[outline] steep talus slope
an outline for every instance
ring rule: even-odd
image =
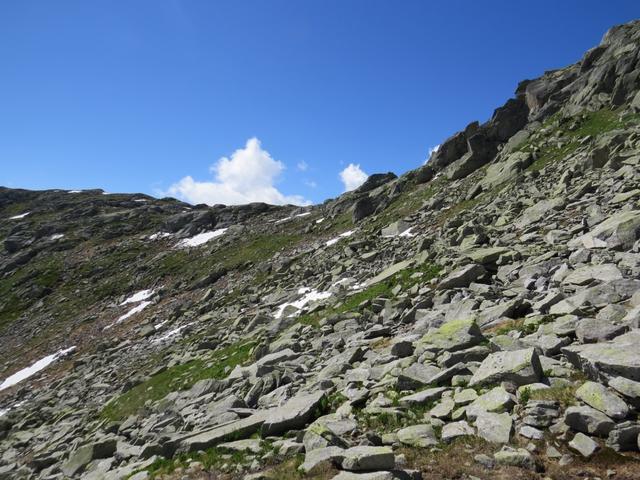
[[[340,479],[465,478],[639,478],[640,421],[640,78],[640,21],[612,28],[578,63],[520,84],[514,96],[484,124],[474,122],[445,141],[425,166],[397,177],[392,173],[372,176],[361,188],[316,206],[191,206],[175,200],[94,192],[0,190],[0,233],[4,248],[0,261],[0,478],[38,479],[197,478],[336,478]]]

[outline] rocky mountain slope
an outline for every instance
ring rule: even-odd
[[[175,200],[91,191],[29,191],[0,188],[0,429],[0,479],[240,478],[298,479],[640,478],[640,21],[612,28],[578,63],[517,85],[516,94],[484,124],[473,123],[446,140],[425,166],[398,177],[390,173],[371,176],[359,189],[311,208],[257,204],[236,207],[189,205]]]

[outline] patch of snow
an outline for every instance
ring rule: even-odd
[[[321,218],[316,220],[315,223],[318,224],[322,223],[325,219],[325,217],[323,217]]]
[[[201,233],[189,238],[180,241],[177,245],[179,247],[186,248],[199,246],[206,243],[211,240],[224,234],[229,228],[222,228],[213,231],[205,232]]]
[[[408,228],[402,232],[396,235],[384,235],[383,238],[389,238],[400,237],[411,238],[416,236],[416,234],[410,232],[413,228],[414,227],[410,227]]]
[[[50,236],[50,240],[54,241],[57,240],[58,240],[64,237],[64,234],[54,234]]]
[[[352,230],[345,232],[334,238],[330,240],[325,243],[326,246],[330,246],[335,244],[343,238],[345,238],[350,236],[355,232]]]
[[[154,302],[148,301],[143,301],[135,307],[130,310],[126,313],[118,318],[115,322],[105,327],[104,330],[110,329],[115,325],[119,324],[126,320],[132,316],[142,311]]]
[[[274,222],[276,225],[284,223],[289,221],[295,218],[304,217],[311,215],[312,212],[305,212],[291,216],[286,217],[281,219]]]
[[[5,379],[0,385],[0,391],[10,387],[32,376],[38,372],[44,369],[52,363],[64,356],[75,350],[75,346],[63,349],[51,355],[45,357],[32,364],[32,365],[17,372]]]
[[[154,293],[154,289],[148,289],[137,292],[124,300],[120,305],[125,305],[131,303],[136,303],[141,301],[146,300],[151,297]]]
[[[135,202],[148,202],[148,200],[146,199],[134,199]]]
[[[159,323],[155,325],[154,324],[154,329],[157,330],[158,330],[168,322],[168,320],[164,320]]]
[[[82,193],[82,190],[72,190],[67,192],[70,194],[73,194]]]
[[[13,220],[21,219],[29,215],[32,212],[25,212],[25,213],[13,216],[8,219]]]
[[[167,232],[158,232],[153,234],[148,237],[149,240],[156,240],[172,236],[172,234]]]
[[[330,297],[333,294],[330,292],[318,292],[317,290],[305,287],[298,288],[298,294],[303,295],[301,298],[293,302],[287,302],[280,305],[274,315],[275,318],[281,318],[283,314],[285,309],[289,306],[293,306],[298,310],[300,310],[309,303],[315,301],[323,300]]]
[[[155,340],[156,342],[160,342],[168,339],[172,337],[177,335],[183,330],[194,324],[196,322],[189,322],[189,323],[173,329],[171,330],[161,337]]]
[[[335,289],[337,287],[345,285],[349,290],[359,290],[363,289],[366,285],[366,283],[358,283],[354,278],[348,277],[339,280],[332,284],[331,289]]]

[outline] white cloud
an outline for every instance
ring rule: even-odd
[[[229,205],[262,202],[273,204],[285,204],[310,205],[310,201],[299,195],[284,195],[273,185],[285,169],[285,165],[281,162],[272,158],[268,151],[261,148],[261,142],[256,138],[251,138],[246,143],[245,147],[235,151],[230,157],[222,157],[209,169],[214,175],[215,181],[195,181],[191,176],[187,176],[170,186],[167,193],[190,203],[223,204]]]
[[[300,171],[305,171],[308,169],[308,165],[305,161],[301,161],[297,163],[297,169]]]
[[[361,169],[359,164],[350,163],[345,169],[340,172],[339,176],[345,187],[345,192],[353,190],[357,188],[365,182],[368,177],[368,175]]]
[[[305,183],[305,185],[311,188],[317,188],[317,183],[315,181],[311,180],[307,180],[303,183]]]
[[[434,153],[438,151],[440,147],[440,144],[438,144],[433,147],[429,148],[427,157],[423,163],[424,164],[426,164]]]

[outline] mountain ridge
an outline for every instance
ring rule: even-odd
[[[519,83],[514,95],[484,123],[474,122],[445,140],[425,165],[400,175],[374,174],[358,189],[309,207],[267,205],[207,206],[138,194],[107,194],[101,190],[37,192],[0,187],[0,352],[0,451],[0,478],[342,478],[581,478],[583,472],[602,477],[615,468],[615,478],[638,478],[640,371],[638,308],[640,299],[640,20],[614,27],[577,63]]]

